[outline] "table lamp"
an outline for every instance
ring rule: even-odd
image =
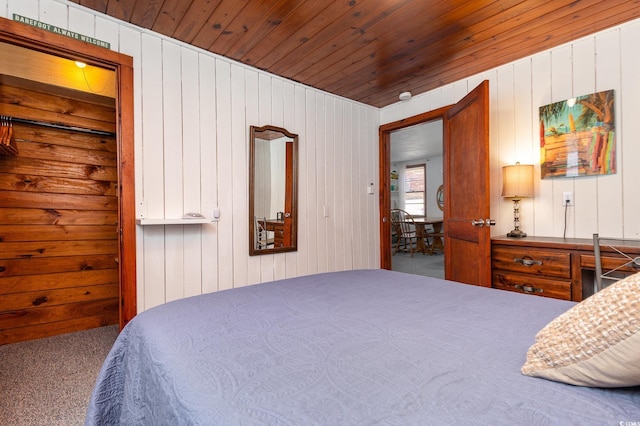
[[[521,165],[519,162],[514,165],[505,166],[502,168],[503,174],[503,179],[502,196],[506,198],[512,198],[514,205],[514,229],[507,234],[508,237],[517,238],[522,238],[527,236],[520,228],[520,222],[519,203],[521,198],[533,196],[533,165]]]

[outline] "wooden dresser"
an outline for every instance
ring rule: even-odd
[[[267,231],[272,231],[274,234],[274,247],[284,247],[284,220],[280,220],[270,219],[266,221],[266,225],[265,227]]]
[[[528,237],[517,239],[502,236],[492,238],[492,287],[500,289],[567,300],[580,301],[594,293],[594,279],[595,259],[592,239],[568,239],[549,237]],[[640,256],[640,245],[636,242],[615,241],[608,240],[600,246],[603,270],[609,270],[624,264],[629,260],[615,249],[633,257]],[[630,273],[639,271],[629,266],[620,269],[621,272]]]

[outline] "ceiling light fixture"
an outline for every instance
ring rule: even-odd
[[[81,69],[86,67],[86,63],[79,61],[75,61],[76,66],[80,68],[81,68]]]
[[[399,98],[400,101],[406,101],[410,100],[412,96],[411,92],[408,91],[400,93]]]

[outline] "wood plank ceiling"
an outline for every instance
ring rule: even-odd
[[[310,86],[377,107],[382,107],[398,101],[400,92],[410,91],[415,95],[636,18],[640,15],[640,1],[599,0],[260,0],[71,0],[78,4],[252,66]]]

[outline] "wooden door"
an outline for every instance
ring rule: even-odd
[[[488,221],[490,217],[489,166],[489,134],[488,81],[484,81],[464,98],[448,110],[444,117],[444,205],[445,227],[444,231],[445,259],[445,278],[459,282],[490,287],[491,283],[490,252],[490,230]]]
[[[292,246],[292,228],[294,220],[293,219],[293,184],[294,174],[293,170],[294,164],[293,160],[294,150],[293,142],[287,142],[285,145],[285,198],[284,215],[283,238],[283,246],[288,247]]]

